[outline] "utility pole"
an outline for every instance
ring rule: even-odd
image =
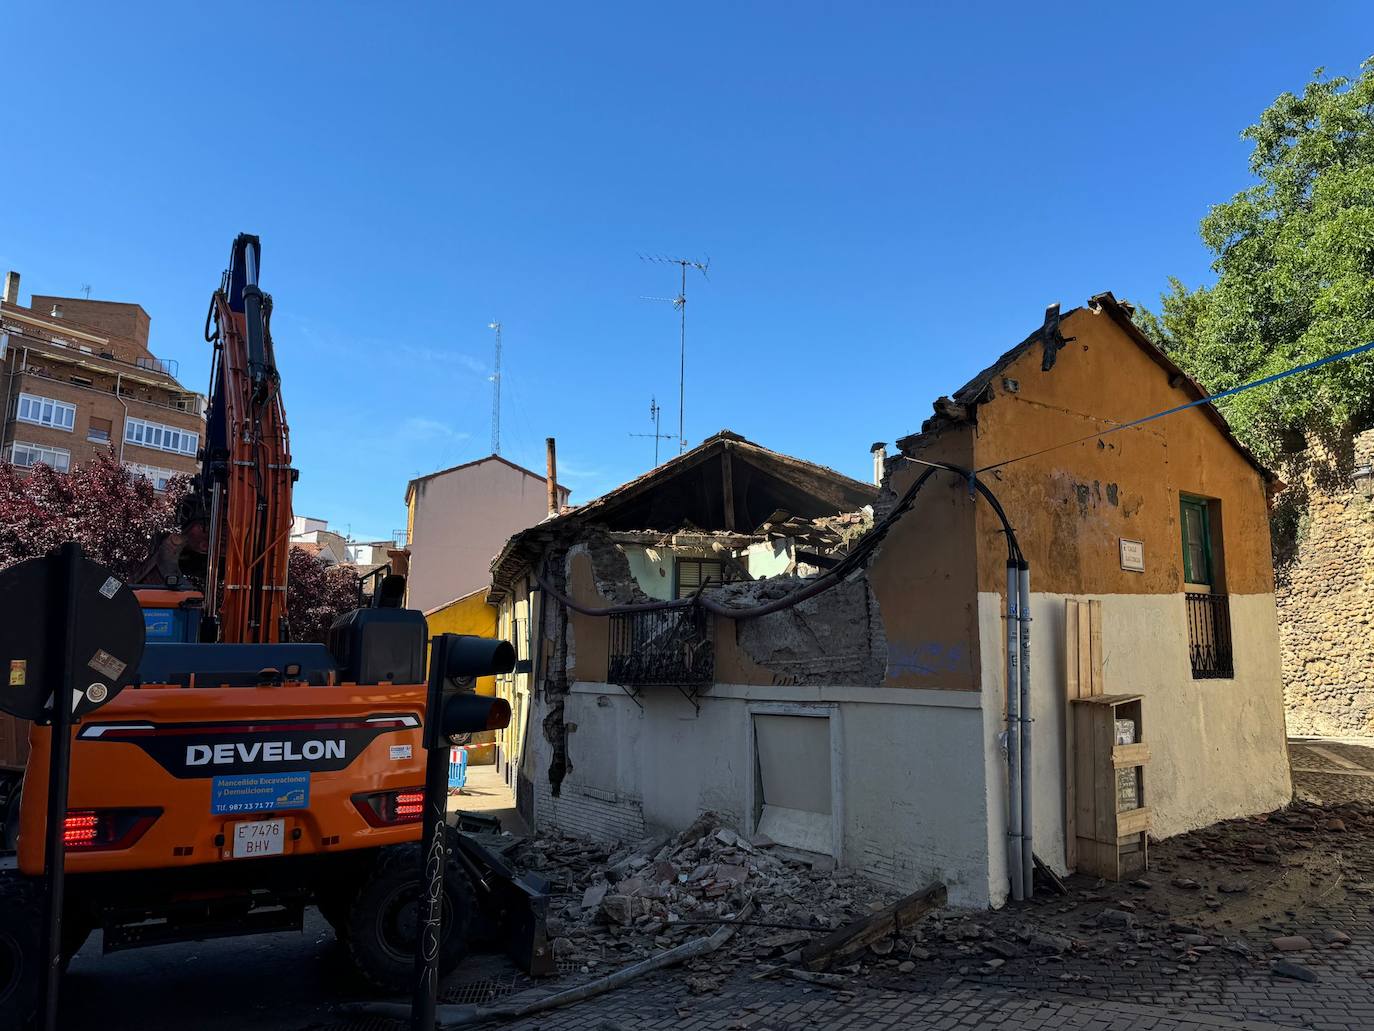
[[[661,433],[661,406],[657,406],[656,399],[651,397],[650,418],[654,425],[654,430],[653,434],[643,433],[630,433],[634,437],[652,437],[655,442],[655,452],[654,467],[659,466],[659,441],[665,439],[673,439],[671,434],[665,435]]]
[[[500,425],[501,389],[502,326],[500,322],[493,320],[487,327],[495,332],[495,348],[494,373],[492,377],[493,391],[491,436],[491,451],[493,455],[500,455]]]
[[[642,260],[664,264],[675,264],[680,267],[681,277],[679,294],[673,299],[649,298],[656,300],[670,300],[680,313],[680,358],[678,434],[679,454],[686,450],[685,423],[685,358],[686,276],[688,268],[698,269],[709,281],[707,274],[710,261],[709,256],[703,263],[690,259],[646,255],[640,254]]]

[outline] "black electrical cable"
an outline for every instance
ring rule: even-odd
[[[689,598],[593,607],[576,602],[550,582],[544,570],[535,570],[535,579],[546,593],[570,609],[581,614],[598,617],[685,608],[699,603],[707,612],[735,619],[752,619],[790,608],[833,587],[844,579],[874,551],[897,522],[912,506],[919,492],[937,471],[943,470],[957,475],[987,500],[1001,523],[1007,538],[1009,562],[1021,563],[1025,561],[1013,528],[997,498],[973,471],[953,464],[913,459],[906,459],[926,468],[887,515],[857,541],[851,551],[833,567],[802,588],[774,601],[750,607],[734,607],[722,604],[698,592]]]

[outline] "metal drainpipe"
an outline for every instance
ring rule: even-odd
[[[119,430],[119,460],[121,465],[123,465],[124,459],[124,446],[127,429],[128,411],[127,403],[123,401],[121,392],[122,374],[117,372],[116,383],[116,396],[124,411],[124,419]]]
[[[1032,709],[1030,652],[1031,614],[1029,564],[1023,559],[1018,564],[1018,614],[1020,674],[1021,750],[1022,881],[1026,898],[1034,895],[1034,869],[1032,803],[1033,769],[1032,764],[1032,735],[1033,713]]]
[[[1007,567],[1006,656],[1007,662],[1006,710],[1008,774],[1008,861],[1012,899],[1020,902],[1024,897],[1024,874],[1022,836],[1023,769],[1020,752],[1021,725],[1020,720],[1020,679],[1018,595],[1019,583],[1017,564],[1009,561]]]

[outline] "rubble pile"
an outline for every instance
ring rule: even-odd
[[[836,870],[830,858],[780,848],[763,836],[750,840],[723,826],[715,814],[706,813],[680,834],[621,847],[569,837],[547,836],[526,841],[511,858],[553,882],[549,932],[556,959],[566,967],[591,972],[602,966],[617,966],[711,932],[736,917],[747,900],[754,903],[747,924],[740,925],[729,950],[698,966],[719,972],[743,958],[764,960],[788,953],[851,920],[883,908],[895,895],[846,871]],[[704,991],[709,977],[694,986]]]
[[[1350,945],[1351,938],[1333,919],[1350,895],[1374,899],[1374,807],[1360,801],[1325,807],[1297,800],[1285,810],[1219,823],[1151,846],[1151,870],[1120,883],[1069,877],[1069,895],[1056,895],[1041,886],[1030,902],[989,913],[945,911],[915,930],[909,958],[920,961],[899,971],[937,983],[951,975],[1026,983],[1056,981],[1066,985],[1132,979],[1135,969],[1179,977],[1191,971],[1220,973],[1245,968],[1267,968],[1275,977],[1315,980],[1328,956]]]
[[[941,909],[889,933],[873,935],[823,967],[807,966],[799,950],[818,944],[830,931],[879,914],[898,894],[839,869],[827,858],[780,848],[764,838],[745,839],[707,813],[681,834],[625,847],[553,835],[524,842],[513,858],[554,882],[549,931],[556,957],[565,971],[599,975],[714,931],[752,902],[753,908],[726,948],[687,963],[682,983],[694,993],[714,992],[743,963],[749,976],[788,976],[846,992],[868,983],[934,987],[956,978],[1029,986],[1053,983],[1070,992],[1092,991],[1106,981],[1226,974],[1249,967],[1286,979],[1315,980],[1352,939],[1340,915],[1351,907],[1374,908],[1374,804],[1357,801],[1325,806],[1298,800],[1282,811],[1221,823],[1151,845],[1151,869],[1132,879],[1114,883],[1081,876],[1067,878],[1067,895],[1040,884],[1033,899],[995,912]]]

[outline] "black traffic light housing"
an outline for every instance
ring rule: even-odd
[[[510,642],[467,635],[439,634],[431,640],[426,718],[422,739],[427,752],[424,808],[420,862],[421,889],[416,966],[416,988],[412,1003],[412,1028],[428,1031],[434,1027],[438,975],[435,966],[441,938],[442,890],[449,849],[447,810],[448,739],[450,735],[504,728],[510,724],[510,706],[504,699],[476,695],[471,686],[475,678],[511,672],[517,660]],[[442,857],[440,862],[430,862],[430,857]]]
[[[429,707],[426,718],[424,739],[427,749],[443,748],[451,735],[500,729],[510,724],[510,705],[502,699],[474,694],[471,684],[476,678],[512,672],[516,663],[515,651],[509,642],[469,635],[441,634],[433,638],[431,645],[429,680]]]

